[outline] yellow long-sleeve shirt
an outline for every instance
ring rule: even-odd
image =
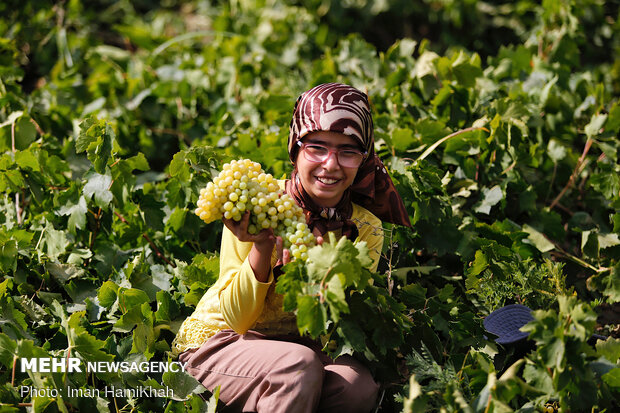
[[[193,314],[184,321],[173,343],[173,353],[177,355],[189,349],[197,348],[222,329],[232,329],[241,335],[251,329],[267,334],[289,334],[297,332],[295,315],[283,311],[282,295],[276,293],[273,272],[269,275],[268,281],[263,283],[257,280],[247,259],[253,243],[239,241],[231,231],[224,227],[221,244],[220,257],[220,274],[215,284],[209,288],[198,304]],[[381,221],[366,209],[353,203],[352,220],[358,228],[360,241],[366,241],[374,264],[371,270],[376,270],[383,243],[383,233]],[[275,247],[271,259],[272,269],[277,260]],[[335,231],[335,236],[340,237],[340,231]]]

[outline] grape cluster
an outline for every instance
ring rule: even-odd
[[[195,212],[206,224],[222,218],[240,221],[246,211],[250,211],[250,219],[248,230],[249,234],[256,234],[262,230],[271,228],[276,236],[282,236],[284,247],[289,249],[293,258],[307,259],[307,249],[315,244],[315,238],[306,224],[303,211],[288,194],[281,190],[277,182],[272,175],[264,172],[260,164],[247,159],[243,159],[224,164],[221,172],[201,190],[200,195]]]

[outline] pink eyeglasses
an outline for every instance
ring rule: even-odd
[[[315,143],[305,143],[298,140],[297,145],[301,147],[305,159],[310,162],[321,163],[325,161],[329,156],[330,153],[335,153],[339,166],[350,168],[355,168],[359,167],[367,155],[367,152],[361,152],[357,150],[349,148],[339,149],[334,149]]]

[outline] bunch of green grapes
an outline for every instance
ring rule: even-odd
[[[222,218],[240,221],[246,211],[250,210],[250,219],[248,229],[249,234],[256,234],[262,230],[271,228],[276,236],[282,236],[284,248],[288,248],[294,258],[307,259],[306,250],[316,244],[315,236],[309,231],[303,211],[288,194],[281,190],[277,182],[271,174],[266,174],[262,169],[260,164],[247,159],[225,163],[221,172],[201,190],[200,195],[195,212],[206,224]]]

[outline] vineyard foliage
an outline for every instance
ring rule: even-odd
[[[414,229],[386,225],[383,255],[377,274],[369,272],[365,246],[335,239],[309,252],[309,263],[292,262],[277,283],[288,309],[297,311],[300,331],[325,339],[331,355],[353,354],[369,365],[382,385],[379,412],[450,411],[483,412],[538,411],[616,411],[620,406],[620,142],[620,14],[618,2],[597,0],[417,1],[238,0],[234,1],[7,0],[0,5],[0,412],[113,411],[215,411],[217,400],[185,373],[21,373],[18,359],[36,357],[78,357],[85,361],[168,361],[174,334],[218,275],[221,221],[205,224],[194,214],[200,190],[229,159],[250,158],[279,179],[292,171],[285,147],[293,105],[298,94],[319,83],[336,81],[350,84],[369,94],[375,122],[376,147],[404,200]],[[481,325],[485,315],[511,302],[533,308],[529,348],[497,345]],[[19,387],[95,389],[113,385],[120,388],[172,387],[174,398],[122,398],[49,396],[21,397]]]

